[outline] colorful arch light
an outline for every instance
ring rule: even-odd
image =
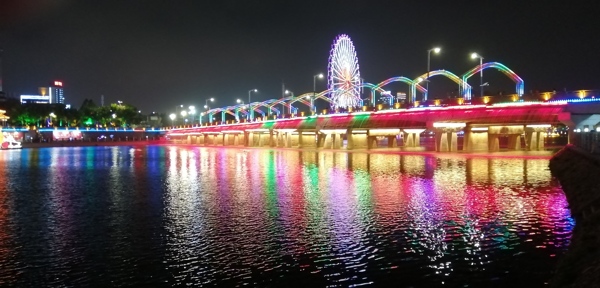
[[[462,79],[465,84],[467,83],[467,79],[476,74],[480,72],[481,70],[489,68],[495,68],[507,76],[516,83],[516,93],[520,98],[524,93],[524,81],[514,72],[504,65],[498,62],[489,62],[487,63],[483,63],[481,66],[479,65],[468,71],[462,76]]]
[[[446,70],[434,70],[424,74],[416,78],[411,86],[411,90],[412,100],[413,104],[416,100],[416,85],[422,81],[435,76],[441,75],[446,77],[450,79],[459,85],[459,90],[462,89],[462,93],[465,100],[471,100],[471,90],[472,90],[471,86],[456,75]],[[427,101],[427,95],[425,92],[424,96],[423,101]]]
[[[416,97],[416,95],[412,94],[412,85],[414,84],[415,86],[421,93],[426,94],[427,92],[426,88],[425,88],[418,83],[420,82],[414,82],[416,81],[403,76],[399,76],[395,77],[389,78],[375,85],[378,89],[389,84],[393,82],[402,82],[408,84],[410,89],[409,90],[409,99],[412,99]],[[373,102],[376,99],[372,99]]]
[[[328,88],[331,92],[330,97],[332,101],[332,108],[346,108],[359,106],[361,99],[360,95],[361,89],[361,81],[359,67],[357,58],[355,48],[349,36],[345,34],[340,34],[335,40],[330,53],[328,68]]]

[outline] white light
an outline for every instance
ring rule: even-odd
[[[433,125],[434,128],[461,128],[466,126],[466,123],[450,123],[438,122],[434,122]]]
[[[526,125],[527,128],[549,128],[552,126],[549,124],[534,124],[530,125]]]
[[[279,133],[289,133],[294,132],[297,130],[295,129],[274,129],[274,131],[277,131]]]
[[[416,134],[421,133],[426,130],[424,129],[403,129],[404,132],[409,133],[414,133]]]
[[[441,50],[442,49],[438,47],[434,47],[436,48],[433,48],[433,52],[435,53],[439,53]]]
[[[347,130],[343,129],[324,129],[319,131],[322,133],[327,134],[346,134]]]
[[[245,132],[241,130],[226,130],[228,131],[224,131],[221,133],[226,134],[240,134]]]
[[[370,129],[369,132],[371,133],[375,133],[392,134],[398,134],[400,133],[400,129]]]
[[[471,131],[487,131],[490,129],[487,127],[473,127],[472,126]]]

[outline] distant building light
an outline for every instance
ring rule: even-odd
[[[63,85],[64,84],[60,81],[54,81],[54,86],[62,87]]]

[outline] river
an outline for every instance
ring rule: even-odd
[[[489,287],[514,285],[534,287],[544,286],[550,279],[557,262],[568,246],[574,224],[564,194],[548,170],[549,153],[450,154],[381,152],[377,153],[303,150],[141,145],[137,146],[63,147],[0,151],[0,286],[40,287],[45,286],[224,286],[279,287],[283,286],[344,287],[363,285],[398,287]]]

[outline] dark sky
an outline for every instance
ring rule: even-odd
[[[368,82],[376,83],[394,76],[416,77],[427,71],[427,49],[440,45],[443,53],[431,57],[431,69],[446,69],[460,76],[479,62],[469,58],[470,52],[478,52],[488,61],[502,62],[525,80],[525,91],[571,90],[600,88],[600,5],[592,1],[366,1],[225,0],[165,1],[85,0],[41,1],[1,0],[0,5],[0,46],[3,50],[2,65],[5,92],[12,96],[37,93],[37,88],[56,80],[64,81],[66,101],[78,109],[84,98],[92,98],[98,105],[103,94],[107,103],[122,100],[144,111],[173,112],[178,104],[203,106],[207,98],[216,97],[218,106],[233,105],[236,98],[248,99],[248,89],[258,88],[260,93],[252,95],[253,101],[281,98],[281,82],[296,95],[312,91],[313,75],[326,71],[331,45],[338,34],[347,33],[355,44],[362,77]],[[500,72],[490,69],[484,71],[484,80],[492,93],[514,93],[514,84]],[[455,87],[449,79],[440,76],[430,79],[430,95],[443,98]],[[408,91],[406,84],[396,83],[389,86],[389,90]],[[326,89],[326,81],[317,81],[317,91]],[[468,83],[479,84],[475,75]]]

